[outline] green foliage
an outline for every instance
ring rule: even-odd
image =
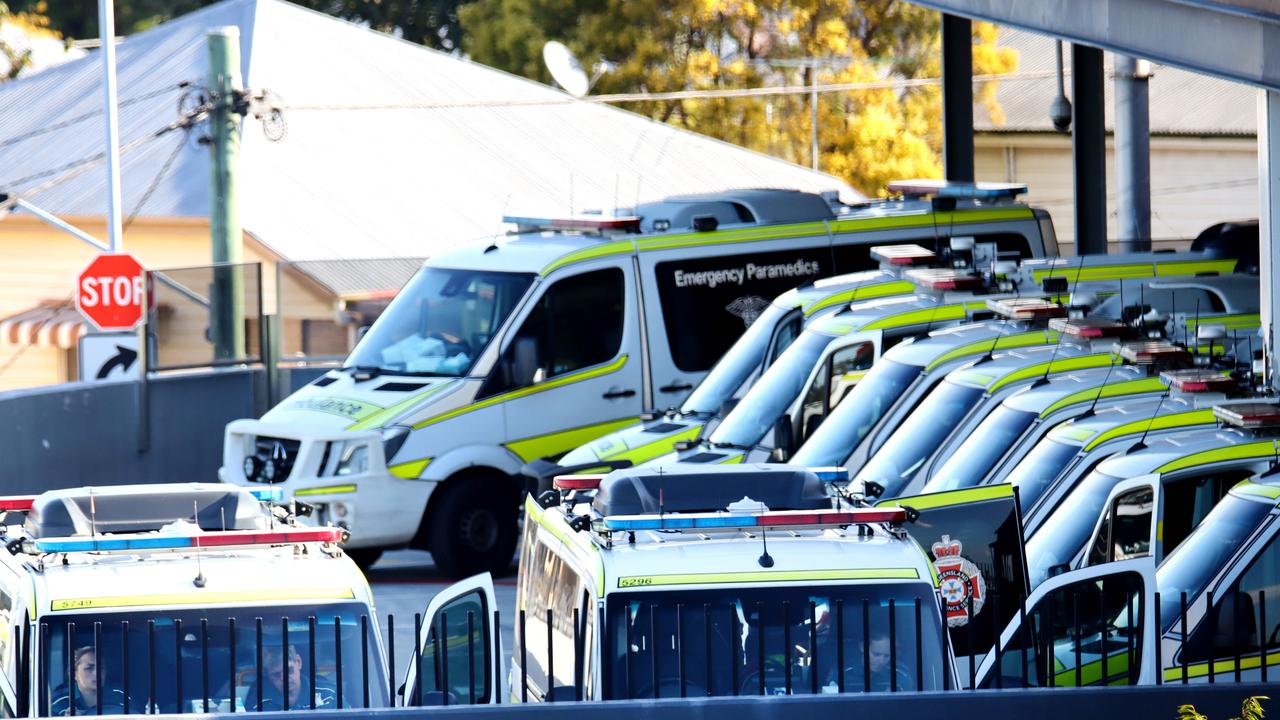
[[[594,94],[726,89],[808,84],[816,71],[818,84],[865,83],[939,75],[939,14],[901,0],[621,0],[475,0],[460,8],[464,50],[475,60],[534,79],[550,81],[540,59],[543,42],[562,40],[589,66],[603,60],[611,66],[592,90]],[[875,195],[893,178],[940,176],[941,124],[938,86],[857,90],[821,95],[818,105],[820,167]],[[762,98],[702,98],[628,103],[626,108],[654,118],[802,164],[810,164],[811,107],[808,93]],[[1016,70],[1015,53],[997,46],[994,26],[975,24],[974,70],[978,75]],[[978,92],[998,119],[993,83]],[[799,58],[820,58],[816,68],[801,65]]]
[[[1265,713],[1261,701],[1271,699],[1267,696],[1252,696],[1246,698],[1242,703],[1240,716],[1230,720],[1263,720]],[[1198,712],[1194,706],[1189,704],[1184,704],[1177,707],[1177,720],[1209,720],[1208,716]]]

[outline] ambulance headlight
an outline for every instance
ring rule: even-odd
[[[368,471],[368,463],[369,447],[365,441],[356,443],[348,442],[343,447],[339,457],[339,461],[334,474],[340,476],[362,474]]]
[[[255,456],[249,456],[244,459],[243,466],[243,470],[246,480],[253,481],[256,477],[260,469],[259,464],[259,459]]]
[[[272,458],[269,458],[262,462],[262,466],[260,475],[263,480],[267,482],[273,482],[277,475],[278,469],[276,461]]]

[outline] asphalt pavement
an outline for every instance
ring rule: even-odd
[[[394,615],[394,640],[396,677],[403,679],[414,642],[415,615],[424,613],[430,600],[457,579],[444,576],[437,571],[429,553],[422,551],[402,550],[387,553],[365,573],[372,588],[384,643],[390,653],[387,616]],[[513,637],[515,597],[515,562],[508,576],[495,578],[496,600],[500,615],[504,661],[502,667],[508,667]]]

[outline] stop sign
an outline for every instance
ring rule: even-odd
[[[141,320],[144,282],[143,268],[133,256],[128,254],[102,254],[95,258],[78,277],[76,293],[76,305],[82,315],[101,330],[126,330],[134,328]]]

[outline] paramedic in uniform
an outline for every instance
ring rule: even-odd
[[[73,672],[75,715],[98,714],[99,694],[96,655],[93,646],[85,646],[75,650],[73,654]],[[101,699],[101,709],[103,714],[120,714],[124,712],[124,693],[116,688],[105,691]],[[55,698],[50,707],[50,714],[54,716],[65,716],[70,714],[72,698],[67,685],[54,690]]]
[[[272,646],[263,648],[263,674],[266,680],[265,693],[262,698],[262,711],[310,709],[313,695],[316,709],[337,707],[336,689],[317,678],[316,687],[311,689],[308,678],[302,675],[302,659],[295,646],[291,643],[288,647],[288,663],[286,669],[281,648]],[[253,712],[258,709],[258,687],[250,686],[245,702],[245,708]],[[288,703],[282,700],[285,687],[285,673],[287,669]]]

